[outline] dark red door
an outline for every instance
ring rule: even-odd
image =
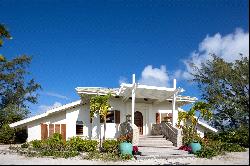
[[[134,121],[135,125],[139,128],[139,132],[141,136],[143,133],[143,117],[141,112],[137,111],[135,112]]]

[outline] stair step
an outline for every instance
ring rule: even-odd
[[[165,143],[163,144],[168,143],[172,144],[172,142],[167,140],[139,140],[140,143],[151,143],[158,144]]]
[[[139,138],[139,140],[155,140],[153,141],[158,140],[168,140],[165,138]]]
[[[138,155],[135,155],[136,160],[141,160],[156,159],[164,159],[179,158],[185,158],[194,157],[194,156],[193,154],[190,154],[186,155],[140,155],[142,156]]]
[[[164,142],[160,143],[148,142],[139,142],[138,145],[141,146],[159,146],[157,147],[162,146],[173,146],[173,143],[171,142]]]
[[[140,135],[139,138],[153,138],[157,139],[160,138],[164,138],[163,135],[154,135],[144,136]]]
[[[173,146],[173,143],[172,142],[160,143],[151,143],[139,142],[138,144],[142,146],[144,145],[155,146],[159,146],[164,145]]]

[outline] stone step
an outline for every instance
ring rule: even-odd
[[[141,147],[162,147],[166,148],[169,147],[173,147],[173,144],[171,143],[172,144],[168,143],[163,143],[165,144],[161,143],[163,144],[148,143],[141,143],[139,142],[138,146]]]
[[[178,149],[178,148],[173,146],[165,147],[159,147],[153,146],[155,147],[139,147],[139,151],[141,152],[141,156],[136,156],[134,157],[138,160],[151,159],[162,159],[177,158],[194,157],[194,155],[193,154],[189,154],[187,151],[179,150]]]
[[[150,140],[154,141],[161,140],[168,140],[165,138],[139,138],[139,140]]]
[[[144,139],[146,140],[139,140],[139,143],[149,143],[160,144],[164,143],[163,144],[167,143],[168,144],[172,144],[172,142],[167,140],[150,140]]]
[[[167,153],[177,153],[174,151],[181,151],[177,149],[179,148],[173,146],[163,147],[145,147],[141,146],[140,148],[139,146],[139,151],[146,152],[152,152]],[[184,152],[186,152],[185,150]]]
[[[176,158],[174,159],[179,158],[193,158],[194,156],[193,154],[189,154],[187,155],[136,155],[134,156],[136,160],[141,160],[156,159],[165,159],[168,160],[166,159]]]
[[[152,138],[157,139],[164,138],[163,135],[151,135],[145,136],[141,135],[140,134],[139,139],[145,139],[143,138],[148,139]]]

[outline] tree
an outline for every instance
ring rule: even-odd
[[[4,131],[1,128],[7,124],[15,122],[23,119],[28,116],[29,110],[28,103],[37,103],[37,99],[38,95],[35,92],[42,87],[37,83],[36,83],[34,79],[27,79],[26,77],[29,73],[27,69],[32,59],[30,56],[25,55],[21,55],[11,60],[6,59],[4,56],[0,56],[0,127],[0,131]],[[5,38],[11,38],[9,33],[1,23],[0,25],[0,46],[2,46],[2,40]]]
[[[0,24],[0,48],[3,44],[3,39],[11,39],[12,38],[9,32],[5,26],[6,25]]]
[[[209,60],[204,63],[202,63],[200,68],[194,66],[194,71],[195,72],[191,73],[194,77],[193,81],[198,83],[198,86],[202,93],[202,99],[206,100],[214,111],[212,124],[218,129],[225,130],[231,128],[235,129],[241,126],[249,126],[249,61],[248,57],[241,56],[241,59],[235,61],[230,63],[225,61],[221,58],[215,55],[212,55],[212,60]]]
[[[0,62],[0,126],[5,123],[12,123],[22,119],[26,117],[29,114],[27,102],[33,103],[37,103],[37,94],[34,94],[35,91],[42,87],[32,79],[26,82],[25,76],[28,74],[27,67],[31,61],[31,57],[23,55],[24,56],[17,57],[9,61],[7,60]]]
[[[106,126],[106,118],[108,114],[109,109],[110,111],[111,105],[109,103],[109,99],[111,96],[110,92],[109,94],[103,96],[97,95],[92,97],[90,101],[90,115],[92,119],[94,115],[94,113],[96,113],[100,115],[100,116],[104,121],[104,133],[103,140],[105,140]]]
[[[3,40],[6,39],[11,39],[12,38],[9,32],[6,27],[2,24],[0,24],[0,46],[1,48],[3,44]],[[5,59],[3,55],[0,55],[0,62],[5,60]]]

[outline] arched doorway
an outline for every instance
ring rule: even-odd
[[[134,122],[137,127],[138,127],[140,135],[143,135],[143,117],[141,112],[137,111],[136,111],[134,115]]]

